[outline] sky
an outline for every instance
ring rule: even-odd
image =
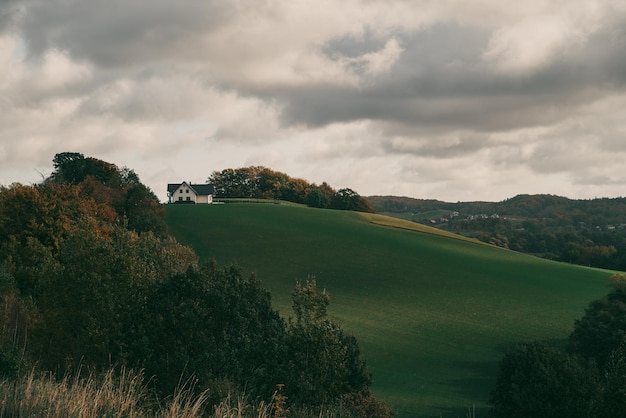
[[[335,188],[349,187],[363,195],[393,195],[450,201],[499,201],[520,194],[547,193],[579,199],[626,196],[626,3],[622,0],[527,0],[515,3],[496,0],[106,0],[0,0],[0,185],[37,183],[52,172],[52,158],[59,152],[77,152],[131,169],[164,201],[167,183],[185,182],[204,183],[214,170],[260,165],[319,184],[325,181]]]

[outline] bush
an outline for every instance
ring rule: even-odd
[[[286,383],[286,391],[289,399],[293,402],[309,405],[320,405],[332,403],[344,395],[366,391],[371,383],[371,377],[361,356],[357,341],[353,336],[347,334],[338,326],[326,318],[326,309],[329,303],[329,297],[325,290],[317,292],[315,279],[303,285],[298,282],[293,293],[293,309],[296,315],[295,320],[291,320],[287,328],[288,336],[287,341],[288,379]]]
[[[199,388],[211,387],[216,391],[229,391],[229,381],[236,388],[245,389],[249,395],[269,399],[276,385],[282,378],[282,370],[278,365],[284,356],[285,338],[285,325],[278,312],[272,309],[270,295],[255,276],[244,277],[240,269],[234,266],[219,270],[212,262],[199,270],[190,269],[184,274],[176,275],[158,285],[146,318],[145,340],[137,348],[136,364],[145,358],[143,364],[147,372],[155,374],[155,382],[161,393],[171,392],[183,376],[197,378]],[[152,347],[150,352],[141,352],[146,347]]]
[[[530,343],[517,345],[507,353],[501,362],[497,381],[489,402],[493,406],[490,416],[505,418],[525,418],[533,416],[546,418],[575,417],[588,417],[597,406],[597,402],[599,375],[597,369],[592,365],[574,356],[566,354],[539,344]]]
[[[626,333],[626,274],[613,274],[609,280],[612,291],[607,295],[590,303],[583,317],[575,322],[574,329],[570,336],[570,350],[586,358],[595,360],[601,368],[605,366],[612,351],[620,345]]]

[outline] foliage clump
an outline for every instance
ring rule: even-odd
[[[328,293],[316,290],[315,281],[297,285],[293,295],[295,318],[287,323],[271,306],[271,296],[254,275],[245,276],[236,265],[220,268],[213,262],[200,265],[195,253],[166,234],[161,223],[162,206],[132,171],[72,152],[55,156],[55,171],[48,181],[36,186],[15,185],[0,188],[0,377],[16,383],[30,367],[65,375],[82,368],[97,376],[106,375],[114,364],[140,371],[149,378],[142,389],[161,399],[175,392],[182,382],[192,382],[190,396],[200,396],[204,405],[216,405],[230,393],[243,393],[258,401],[271,402],[277,384],[284,384],[283,403],[291,408],[349,404],[348,399],[364,399],[385,409],[368,391],[371,380],[355,338],[327,319]]]
[[[298,282],[292,296],[295,319],[290,321],[287,328],[287,341],[288,377],[286,387],[286,392],[289,398],[303,404],[328,404],[340,396],[352,393],[367,393],[371,381],[371,377],[361,356],[357,341],[354,337],[345,333],[342,329],[327,318],[326,310],[330,300],[329,295],[324,291],[318,292],[314,279],[303,284]]]
[[[303,179],[293,178],[284,173],[278,172],[262,166],[252,166],[243,168],[214,171],[206,181],[214,185],[217,197],[232,198],[257,198],[281,200],[304,204],[312,207],[367,212],[375,212],[366,200],[353,190],[348,188],[343,188],[337,191],[325,182],[320,185],[312,184]]]
[[[511,349],[504,357],[501,362],[496,386],[491,396],[492,409],[491,415],[495,417],[519,418],[532,416],[549,417],[588,417],[594,405],[592,401],[597,395],[596,387],[598,380],[597,370],[593,366],[581,361],[576,357],[536,343],[519,344]]]
[[[607,363],[613,350],[619,347],[626,334],[626,275],[619,273],[611,276],[608,282],[612,289],[605,297],[592,301],[586,310],[584,316],[575,322],[574,329],[570,336],[570,349],[584,357],[594,360],[601,368]]]
[[[166,233],[165,210],[154,193],[140,181],[138,176],[133,170],[126,168],[119,168],[115,165],[92,157],[86,157],[81,153],[66,152],[55,155],[53,162],[54,171],[45,183],[49,184],[78,185],[81,197],[91,199],[95,202],[106,207],[116,222],[124,224],[126,228],[139,232],[150,231],[162,237]]]

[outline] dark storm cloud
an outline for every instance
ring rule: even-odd
[[[326,82],[284,86],[273,83],[256,83],[240,78],[221,79],[213,77],[210,83],[248,95],[280,103],[283,109],[282,120],[285,125],[324,126],[333,123],[367,119],[384,122],[383,126],[406,132],[428,126],[444,129],[464,129],[485,131],[515,129],[523,126],[549,124],[559,119],[571,109],[601,94],[606,87],[621,88],[626,80],[626,48],[623,22],[613,22],[611,26],[597,31],[573,52],[555,54],[548,64],[530,72],[513,75],[499,71],[483,57],[493,33],[489,28],[443,21],[412,30],[405,28],[390,29],[382,32],[366,26],[360,34],[346,33],[325,41],[320,47],[320,53],[332,62],[344,62],[345,70],[359,79],[358,85],[338,85]],[[98,66],[128,68],[141,65],[144,72],[126,73],[126,77],[159,76],[159,69],[144,70],[146,62],[171,62],[173,67],[181,66],[180,61],[203,61],[203,71],[212,72],[212,49],[203,49],[205,37],[232,22],[236,8],[227,2],[188,1],[184,6],[167,0],[113,1],[104,2],[96,0],[57,2],[52,0],[31,6],[23,18],[22,29],[31,54],[40,54],[53,47],[67,52],[74,58],[90,62]],[[385,72],[368,74],[368,62],[358,58],[381,50],[390,39],[395,39],[403,51]],[[245,51],[235,51],[234,66],[247,60]]]
[[[189,0],[182,3],[165,0],[136,0],[132,1],[118,0],[103,1],[95,0],[81,0],[59,1],[51,0],[37,3],[29,8],[23,19],[22,32],[32,54],[38,55],[51,48],[55,48],[67,51],[77,60],[87,60],[99,66],[109,67],[130,66],[159,60],[192,59],[200,52],[196,49],[202,42],[193,35],[201,35],[205,28],[216,28],[226,21],[227,7],[222,7],[219,2],[212,3],[199,0]]]
[[[285,104],[284,120],[288,123],[303,123],[309,126],[322,126],[330,123],[364,119],[382,121],[400,131],[410,132],[413,127],[438,126],[442,129],[456,129],[461,128],[484,131],[494,131],[549,124],[559,120],[573,109],[606,94],[607,89],[622,89],[626,79],[626,48],[624,31],[620,26],[607,28],[596,33],[576,52],[567,54],[556,54],[547,65],[532,72],[513,75],[500,72],[482,58],[491,34],[483,29],[453,24],[439,24],[411,33],[394,33],[387,36],[396,37],[403,48],[402,55],[393,65],[388,73],[364,78],[359,87],[347,86],[318,85],[286,90],[267,90],[262,95],[277,98]],[[358,56],[381,48],[385,41],[365,32],[365,36],[358,38],[347,36],[329,41],[324,47],[324,53],[334,59]]]
[[[0,33],[14,25],[15,19],[19,16],[21,9],[19,0],[0,0]]]

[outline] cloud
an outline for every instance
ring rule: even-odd
[[[568,22],[560,14],[550,16],[541,16],[521,21],[512,26],[497,29],[492,35],[486,50],[483,54],[483,58],[493,63],[498,71],[514,74],[523,74],[537,70],[566,54],[568,48],[575,47],[584,42],[586,37],[579,28]]]
[[[479,194],[496,199],[533,191],[584,196],[602,192],[616,195],[623,180],[620,165],[626,155],[623,114],[626,80],[626,5],[608,0],[557,1],[531,0],[512,4],[493,0],[461,1],[358,0],[309,2],[280,0],[269,2],[191,0],[183,3],[166,0],[107,1],[89,0],[4,0],[0,8],[0,184],[35,176],[34,168],[49,167],[54,153],[74,150],[135,168],[153,189],[177,176],[203,181],[212,170],[247,164],[262,164],[314,181],[351,187],[365,194],[397,193],[457,200]]]
[[[171,59],[192,60],[198,53],[198,47],[203,44],[201,35],[204,27],[217,28],[226,19],[230,8],[220,6],[220,2],[209,3],[196,0],[189,0],[183,7],[178,3],[166,0],[139,0],[131,2],[116,0],[102,2],[95,0],[71,0],[65,1],[52,0],[44,2],[38,2],[31,4],[21,23],[23,36],[28,43],[31,54],[37,56],[52,48],[57,48],[67,51],[76,59],[89,61],[100,67],[126,68]]]

